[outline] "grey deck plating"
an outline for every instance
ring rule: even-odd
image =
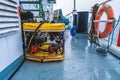
[[[65,46],[65,60],[63,61],[57,62],[39,63],[41,62],[25,61],[25,62],[19,70],[13,77],[11,80],[120,80],[120,67],[119,60],[118,60],[112,56],[112,55],[108,53],[107,56],[105,56],[101,53],[96,52],[96,50],[97,46],[95,44],[91,44],[88,39],[87,39],[85,35],[78,35],[78,39],[72,39],[69,35],[66,39]]]

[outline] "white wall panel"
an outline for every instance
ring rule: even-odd
[[[19,57],[22,55],[23,55],[22,42],[21,30],[21,26],[20,26],[21,24],[19,19],[17,7],[18,7],[18,0],[0,0],[0,72],[6,68],[6,67],[12,63]]]

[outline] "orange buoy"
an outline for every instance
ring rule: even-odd
[[[119,30],[118,38],[117,45],[118,46],[120,46],[120,28]]]
[[[114,12],[112,8],[109,4],[106,4],[102,6],[98,12],[96,16],[95,20],[100,20],[102,15],[103,15],[104,11],[107,15],[107,20],[111,20],[114,19]],[[99,37],[101,38],[105,38],[110,34],[112,30],[113,24],[112,22],[107,22],[106,26],[103,32],[102,33],[99,29],[98,31],[99,27],[99,22],[96,22],[95,25],[95,29],[96,33],[99,33]]]

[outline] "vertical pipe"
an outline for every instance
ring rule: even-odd
[[[77,20],[76,7],[76,0],[74,0],[74,2],[72,3],[74,3],[73,16],[73,26],[77,26]]]
[[[75,15],[76,7],[76,0],[74,0],[74,11],[73,9],[74,13]]]
[[[118,46],[120,47],[120,28],[119,31],[118,38],[117,45]]]

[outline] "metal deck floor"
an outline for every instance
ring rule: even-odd
[[[13,76],[11,80],[120,80],[120,65],[119,60],[118,60],[112,56],[112,55],[108,53],[107,56],[103,56],[103,55],[95,51],[97,47],[95,44],[90,44],[89,40],[84,36],[78,35],[78,39],[72,39],[72,38],[68,36],[66,39],[65,46],[65,59],[64,61],[54,62],[49,62],[43,63],[31,61],[27,61],[27,59],[25,62],[15,75]]]

